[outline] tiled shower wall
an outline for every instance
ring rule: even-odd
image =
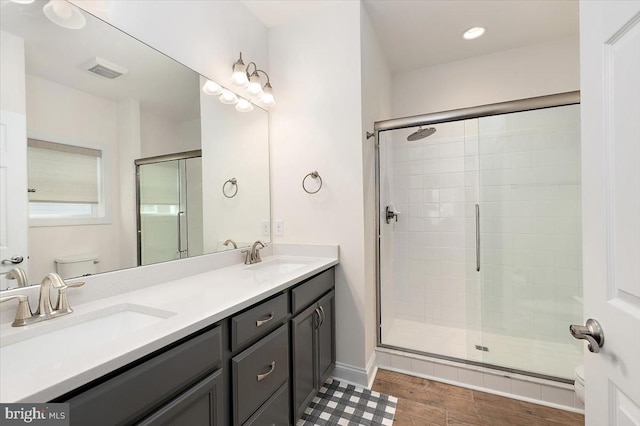
[[[569,324],[582,322],[581,196],[580,173],[580,112],[578,105],[569,106],[484,118],[480,120],[479,133],[480,137],[479,152],[481,222],[483,255],[482,314],[484,331],[581,346],[568,335]]]
[[[416,129],[393,131],[392,201],[400,212],[399,221],[394,225],[395,281],[395,318],[467,329],[481,329],[485,332],[518,336],[527,330],[527,336],[539,340],[573,344],[567,333],[568,324],[582,321],[579,106],[568,106],[436,125],[437,133],[417,142],[406,142],[406,136]],[[475,271],[475,229],[474,206],[480,204],[481,249],[481,273]]]
[[[428,138],[413,142],[407,142],[405,137],[417,129],[395,131],[393,145],[393,201],[400,212],[399,219],[394,226],[396,318],[447,326],[466,328],[473,319],[479,325],[479,311],[473,312],[473,308],[479,308],[475,301],[479,278],[473,264],[475,240],[469,240],[467,230],[473,224],[473,208],[478,197],[477,146],[477,119],[437,125],[437,132]]]

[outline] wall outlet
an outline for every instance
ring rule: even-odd
[[[261,228],[262,236],[270,236],[270,225],[269,221],[262,221],[261,224]]]
[[[279,236],[283,236],[284,234],[284,222],[282,221],[275,221],[274,224],[274,235]]]

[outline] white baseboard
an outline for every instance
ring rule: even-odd
[[[337,362],[332,375],[337,380],[363,388],[370,389],[377,373],[376,352],[374,351],[368,361],[366,368],[362,368],[343,363]]]
[[[365,369],[342,363],[336,362],[336,365],[332,374],[333,378],[341,382],[345,382],[359,387],[364,388],[368,387],[368,378],[367,373]]]

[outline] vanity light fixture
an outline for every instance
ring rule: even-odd
[[[487,30],[483,27],[473,27],[468,29],[463,33],[462,37],[466,40],[470,40],[478,38],[482,36],[486,31]]]
[[[21,4],[30,4],[34,2],[36,0],[10,0],[11,2]]]
[[[46,17],[55,24],[68,29],[82,29],[86,24],[86,20],[79,8],[71,4],[65,0],[51,0],[43,6],[43,11]]]
[[[245,66],[242,57],[242,53],[240,53],[240,57],[233,65],[233,72],[231,78],[234,84],[245,87],[247,92],[251,97],[256,98],[265,106],[270,107],[275,105],[276,103],[268,74],[264,70],[258,69],[255,62],[250,62]],[[263,87],[261,79],[261,73],[266,77],[267,81]],[[254,70],[250,72],[252,65]]]
[[[237,103],[238,102],[238,98],[236,94],[226,89],[223,89],[219,97],[220,103],[232,105]]]
[[[235,106],[235,109],[240,112],[249,112],[253,110],[253,105],[247,100],[243,98],[239,98],[238,101]]]
[[[247,74],[245,65],[242,59],[242,53],[240,52],[239,59],[234,63],[232,68],[233,70],[232,74],[231,79],[233,83],[239,86],[245,87],[249,82]]]
[[[202,89],[204,93],[215,96],[219,95],[223,92],[223,88],[219,85],[211,80],[207,80],[205,84]]]
[[[263,93],[260,99],[263,104],[268,107],[275,106],[276,102],[273,93],[272,88],[269,82],[267,82],[263,88]]]

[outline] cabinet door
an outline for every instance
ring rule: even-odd
[[[316,386],[318,382],[317,373],[315,362],[317,349],[316,332],[316,327],[319,322],[319,318],[317,312],[317,305],[314,304],[302,312],[291,320],[292,326],[292,375],[293,413],[296,420],[300,418],[306,408],[319,389]]]
[[[164,406],[138,425],[143,426],[223,426],[224,419],[223,414],[224,407],[222,395],[223,381],[222,370],[218,370],[217,372],[209,376]]]
[[[320,324],[318,328],[318,368],[319,368],[317,388],[319,389],[332,371],[335,364],[335,290],[333,290],[317,302],[320,312]]]

